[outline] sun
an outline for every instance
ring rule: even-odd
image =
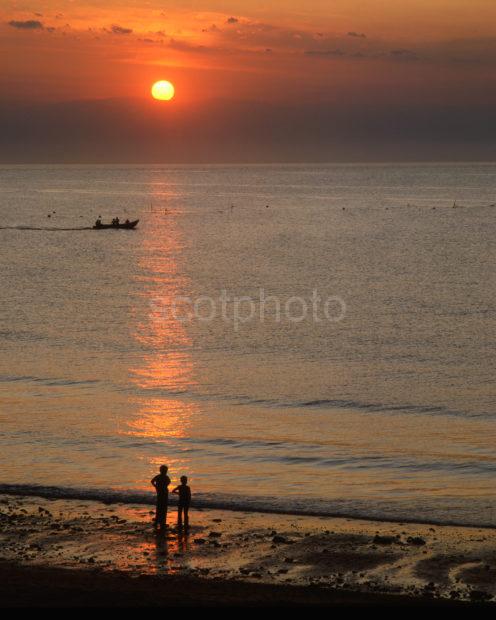
[[[174,97],[175,93],[175,89],[172,83],[164,80],[161,80],[154,83],[151,88],[151,93],[153,97],[158,100],[169,101]]]

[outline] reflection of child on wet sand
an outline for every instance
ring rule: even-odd
[[[189,509],[191,501],[191,488],[187,485],[188,479],[185,475],[180,478],[182,484],[178,486],[171,492],[179,496],[178,503],[178,527],[181,528],[183,524],[183,514],[184,516],[184,524],[185,528],[189,528]]]

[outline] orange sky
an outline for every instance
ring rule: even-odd
[[[0,0],[0,162],[205,162],[286,161],[492,160],[496,158],[496,0],[198,0]],[[159,79],[173,82],[177,94],[171,102],[155,102],[150,95],[151,84]]]
[[[195,104],[206,99],[219,98],[258,101],[343,101],[364,98],[377,102],[409,101],[442,102],[454,97],[481,102],[495,99],[492,86],[496,56],[496,2],[489,0],[277,0],[123,1],[3,1],[0,6],[0,89],[3,100],[57,101],[64,100],[147,97],[150,84],[156,79],[170,79],[177,88],[176,106],[182,101]]]

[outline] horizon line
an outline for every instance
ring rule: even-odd
[[[417,159],[396,161],[386,160],[344,160],[340,161],[326,160],[284,161],[213,161],[209,162],[203,161],[178,161],[174,162],[158,161],[124,162],[86,161],[65,162],[57,161],[45,162],[41,161],[19,162],[21,161],[8,162],[0,161],[0,168],[42,166],[46,167],[67,166],[123,166],[134,167],[154,165],[159,166],[274,166],[304,166],[317,165],[342,166],[357,165],[376,166],[441,165],[496,165],[496,159],[447,160],[443,159]]]

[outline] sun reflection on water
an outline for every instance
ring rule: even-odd
[[[132,335],[142,346],[143,353],[137,364],[130,368],[131,381],[138,388],[136,415],[128,424],[128,432],[135,436],[152,438],[157,441],[187,436],[199,409],[197,405],[174,397],[186,393],[195,385],[193,361],[191,354],[191,340],[183,323],[167,310],[178,296],[188,294],[189,281],[181,269],[180,255],[183,244],[178,222],[181,213],[175,210],[165,213],[163,209],[149,212],[149,217],[142,228],[143,240],[139,262],[142,271],[139,280],[141,287],[140,297],[133,311]],[[154,457],[145,457],[154,465],[160,462]]]

